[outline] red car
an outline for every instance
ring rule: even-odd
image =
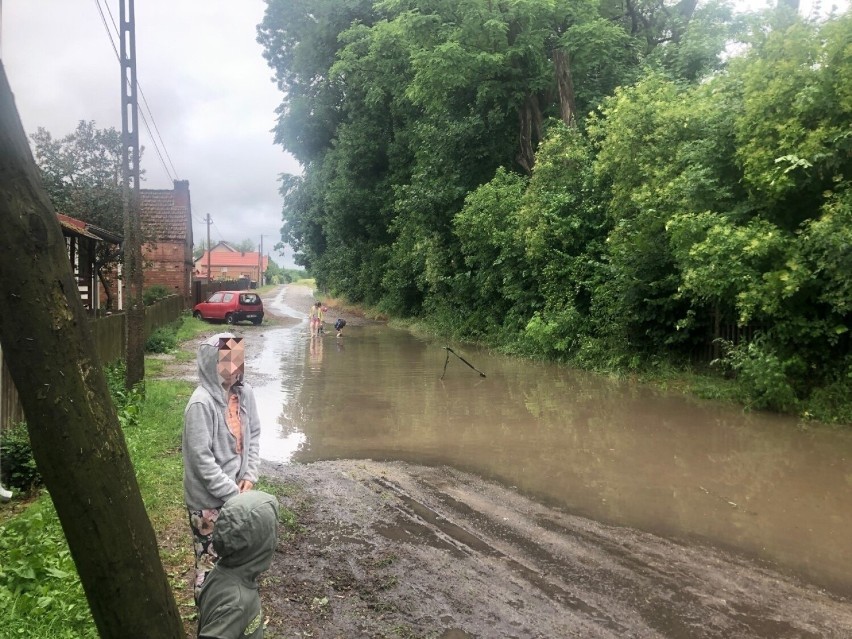
[[[196,305],[193,310],[194,317],[206,320],[219,320],[231,324],[241,321],[250,321],[256,325],[260,325],[264,315],[262,300],[257,293],[244,291],[219,291],[211,295],[207,300]]]

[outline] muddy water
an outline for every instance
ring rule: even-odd
[[[852,433],[798,424],[795,419],[764,414],[745,414],[737,409],[613,381],[549,365],[512,360],[467,347],[454,349],[488,376],[484,378],[443,349],[444,344],[414,338],[408,333],[381,326],[347,327],[343,339],[336,339],[332,330],[320,339],[309,339],[306,324],[268,332],[258,371],[280,370],[282,382],[256,385],[266,424],[261,453],[264,459],[301,462],[342,458],[408,461],[431,465],[448,465],[503,483],[546,503],[603,522],[628,526],[684,540],[697,540],[725,547],[839,594],[852,593]]]

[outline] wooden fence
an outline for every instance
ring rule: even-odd
[[[90,318],[89,323],[101,363],[110,363],[124,357],[126,345],[125,340],[125,332],[126,314],[118,313],[108,316]],[[17,392],[0,349],[0,430],[25,420]],[[172,295],[145,308],[145,316],[144,329],[146,338],[155,330],[178,319],[184,309],[183,298],[177,295]]]

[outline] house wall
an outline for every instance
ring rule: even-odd
[[[146,245],[143,249],[143,268],[144,285],[146,289],[156,284],[160,284],[168,288],[170,292],[179,295],[185,299],[189,299],[191,292],[190,287],[189,268],[186,263],[185,246],[184,242],[164,241],[154,245]]]
[[[211,279],[216,280],[235,280],[244,277],[254,281],[258,281],[258,267],[249,268],[249,267],[237,265],[232,265],[225,267],[217,266],[211,263]],[[206,279],[206,264],[199,268],[199,275],[200,279]]]
[[[146,289],[158,284],[166,287],[170,292],[181,296],[187,306],[193,297],[191,285],[193,272],[191,202],[188,180],[175,180],[173,190],[142,190],[144,231],[149,243],[144,244],[142,249],[143,265],[143,287]]]

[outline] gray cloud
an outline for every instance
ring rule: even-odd
[[[298,163],[273,142],[274,111],[282,99],[256,40],[256,25],[260,22],[266,4],[261,0],[141,0],[135,3],[138,80],[179,179],[190,180],[196,242],[206,238],[205,215],[212,216],[211,240],[251,240],[258,244],[262,234],[265,249],[280,241],[281,207],[277,178],[280,173],[299,173]],[[121,128],[120,68],[95,3],[88,0],[4,0],[2,8],[2,58],[26,132],[33,133],[40,125],[59,137],[72,131],[79,120],[94,120],[99,128]],[[171,189],[170,179],[155,150],[152,140],[140,119],[140,144],[145,148],[141,164],[146,173],[142,188]],[[290,252],[284,257],[272,255],[280,263],[292,264]],[[108,1],[117,23],[118,3]]]

